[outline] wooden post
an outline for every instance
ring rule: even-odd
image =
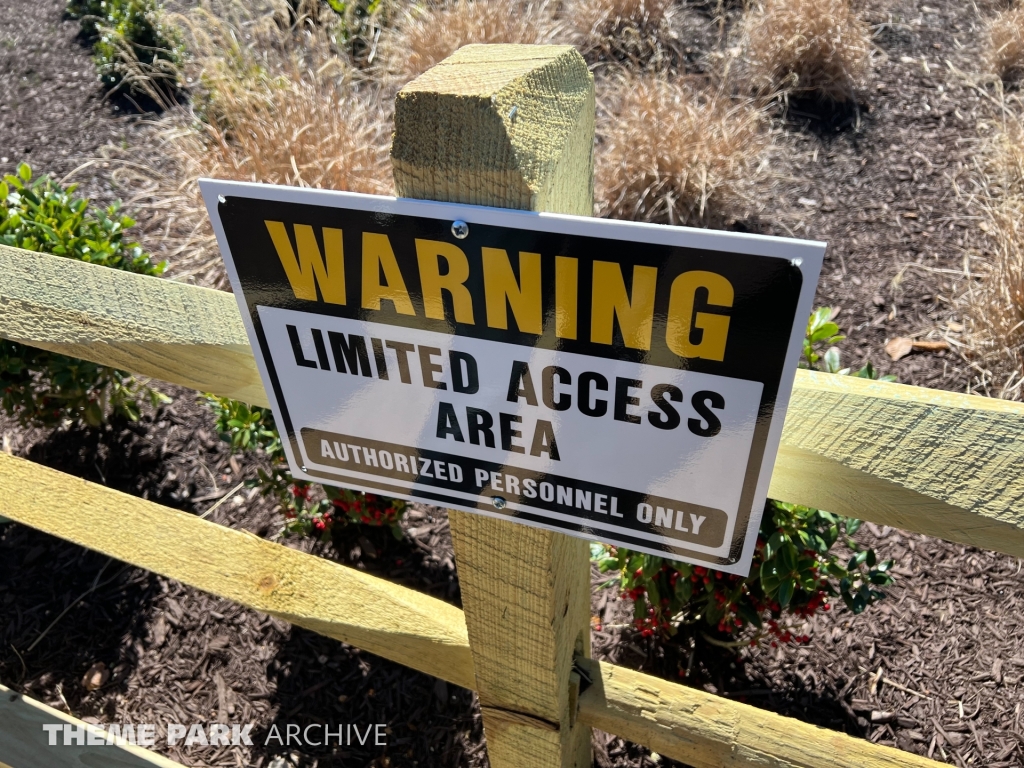
[[[531,210],[591,215],[593,206],[593,145],[595,105],[593,79],[579,53],[570,46],[468,45],[403,88],[397,96],[392,161],[399,196]],[[452,510],[450,518],[466,620],[492,768],[581,768],[591,765],[590,729],[576,721],[578,677],[572,670],[574,652],[590,655],[588,546],[585,540]]]

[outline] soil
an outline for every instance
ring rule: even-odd
[[[966,361],[954,352],[915,354],[893,363],[883,350],[886,341],[897,336],[952,340],[954,351],[963,320],[954,301],[967,278],[965,257],[984,249],[986,237],[974,212],[956,190],[969,188],[975,159],[991,113],[991,93],[977,85],[984,16],[975,5],[946,2],[922,4],[912,0],[866,0],[859,13],[872,27],[875,48],[870,76],[856,109],[829,111],[814,103],[791,103],[786,117],[789,127],[782,142],[785,181],[780,195],[792,205],[775,232],[827,241],[828,250],[815,301],[839,310],[837,321],[850,338],[840,346],[848,363],[858,367],[868,360],[903,383],[963,391],[972,381]]]
[[[161,748],[170,758],[195,766],[486,766],[478,707],[472,693],[27,528],[0,524],[0,681],[79,717],[105,722],[253,722],[254,748]],[[771,232],[827,240],[829,247],[817,301],[838,308],[837,321],[851,337],[840,345],[847,365],[869,360],[904,382],[963,391],[971,381],[965,363],[955,352],[916,354],[892,363],[882,347],[893,336],[956,338],[961,318],[951,300],[964,274],[964,257],[984,245],[984,236],[955,186],[968,183],[989,110],[988,92],[975,84],[982,20],[992,9],[946,0],[865,0],[859,11],[873,26],[876,52],[858,108],[841,112],[794,101],[780,117],[779,216],[762,224]],[[1022,712],[1024,576],[1018,559],[868,524],[857,539],[899,562],[889,598],[858,617],[841,606],[809,623],[810,644],[725,650],[707,645],[702,636],[657,646],[625,628],[629,608],[594,575],[595,655],[817,724],[961,766],[1024,766]],[[191,392],[167,388],[175,403],[146,413],[138,424],[116,423],[103,430],[28,430],[0,417],[4,450],[178,509],[202,513],[221,502],[208,519],[278,541],[282,518],[271,503],[238,483],[254,478],[259,461],[231,456],[216,436],[210,411]],[[110,145],[128,146],[138,163],[157,165],[140,120],[102,97],[75,22],[63,19],[61,0],[10,0],[0,5],[0,154],[4,173],[23,159],[57,178],[95,159]],[[362,531],[332,546],[285,538],[280,543],[331,557],[458,603],[459,593],[444,510],[416,506],[404,521],[406,539],[397,543],[382,531]],[[307,754],[262,743],[274,723],[388,723],[389,746]],[[595,732],[595,764],[604,768],[677,765],[619,739]],[[98,161],[74,175],[101,202],[117,196],[107,169]],[[99,661],[113,672],[100,690],[85,690],[82,675]],[[724,4],[694,1],[687,14],[707,18]],[[715,37],[701,33],[689,41],[697,48]]]
[[[88,45],[79,36],[79,21],[67,17],[63,12],[65,4],[59,0],[11,0],[0,4],[0,174],[13,173],[20,162],[28,163],[37,175],[48,174],[58,180],[87,164],[91,164],[74,174],[74,181],[81,183],[80,192],[105,205],[115,197],[106,170],[96,162],[101,148],[108,145],[127,147],[140,122],[129,101],[107,99],[101,89]]]

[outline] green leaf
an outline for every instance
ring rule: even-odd
[[[23,182],[29,182],[32,177],[32,172],[30,167],[27,163],[23,162],[18,165],[17,171],[18,175]]]
[[[828,349],[824,355],[823,359],[826,371],[830,373],[835,373],[840,370],[841,366],[839,350],[833,346]]]
[[[746,623],[751,624],[760,629],[763,625],[761,617],[751,606],[744,601],[737,604],[736,610],[739,615]]]
[[[779,549],[778,556],[779,564],[783,573],[791,573],[796,570],[797,566],[796,561],[796,552],[794,547],[788,541]]]
[[[792,579],[785,579],[780,583],[778,593],[778,602],[783,608],[787,607],[792,599],[796,585]]]
[[[647,579],[646,583],[648,598],[651,605],[656,606],[660,606],[661,596],[657,586],[653,580]]]
[[[814,330],[809,337],[809,341],[812,343],[826,339],[837,335],[839,331],[838,325],[831,322],[826,322]]]
[[[808,335],[810,335],[824,323],[828,321],[832,314],[832,309],[828,307],[820,307],[812,313],[808,325]]]
[[[680,579],[677,583],[675,589],[675,595],[679,601],[685,604],[689,602],[693,594],[692,583],[689,579]]]

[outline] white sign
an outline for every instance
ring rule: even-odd
[[[295,477],[486,514],[739,573],[749,565],[824,249],[820,243],[575,217],[228,182],[202,181],[203,192]]]

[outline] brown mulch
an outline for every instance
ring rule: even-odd
[[[254,722],[254,748],[161,749],[188,766],[486,766],[482,730],[473,694],[362,652],[12,523],[0,526],[0,681],[77,716],[108,722]],[[961,358],[952,352],[915,354],[893,364],[882,349],[889,337],[947,333],[961,319],[950,300],[962,280],[964,253],[984,245],[983,234],[953,187],[969,178],[983,122],[989,115],[986,95],[969,81],[980,55],[980,20],[992,9],[948,1],[864,0],[859,9],[874,28],[875,58],[860,109],[836,114],[813,104],[791,103],[781,136],[780,216],[759,229],[827,240],[830,246],[816,301],[840,308],[837,320],[851,338],[840,345],[849,365],[869,359],[904,382],[963,391],[970,377]],[[737,654],[708,646],[701,637],[654,647],[621,626],[629,609],[608,589],[594,593],[595,655],[794,717],[961,766],[1024,766],[1022,610],[1024,586],[1020,560],[886,528],[866,526],[857,537],[899,563],[889,599],[857,618],[841,607],[813,619],[810,646],[742,648]],[[0,172],[10,172],[19,159],[59,177],[99,155],[105,144],[134,144],[140,124],[99,94],[88,51],[76,40],[77,23],[61,19],[61,0],[11,0],[0,4],[0,158]],[[0,418],[0,437],[18,455],[177,508],[202,514],[242,480],[254,478],[256,462],[231,460],[206,408],[189,391],[173,390],[176,402],[134,424],[118,424],[100,432],[23,430]],[[458,603],[458,588],[444,511],[417,507],[406,519],[406,542],[395,542],[383,531],[360,532],[331,547],[288,538],[281,543],[341,560]],[[389,746],[306,753],[262,744],[273,723],[388,723]],[[209,519],[276,540],[282,519],[270,503],[244,489],[228,496]],[[740,5],[695,1],[685,15],[696,22],[680,31],[695,68],[711,43],[715,9]],[[648,750],[597,733],[594,763],[602,768],[653,766]],[[106,202],[116,194],[101,164],[77,173],[88,193]],[[99,660],[112,670],[111,680],[99,691],[86,691],[81,676]]]
[[[329,639],[19,525],[0,525],[0,680],[59,709],[102,722],[181,723],[205,722],[253,723],[253,748],[166,748],[159,750],[189,766],[270,765],[273,756],[297,754],[302,765],[471,765],[482,750],[481,724],[472,693]],[[145,415],[138,424],[115,424],[103,430],[20,430],[8,420],[0,419],[0,431],[12,451],[38,462],[176,508],[202,513],[228,496],[209,516],[210,521],[277,539],[283,521],[272,503],[238,482],[255,479],[258,462],[239,463],[215,434],[211,411],[187,390],[171,390],[176,402]],[[384,529],[363,531],[339,549],[304,539],[284,539],[281,543],[336,558],[443,599],[458,600],[450,536],[444,511],[422,508],[405,515],[406,541],[398,542]],[[266,743],[272,725],[317,723],[387,723],[389,747],[357,746],[310,755]],[[100,661],[112,672],[109,682],[96,692],[84,689],[82,675]]]
[[[127,147],[140,122],[131,103],[125,99],[109,100],[101,90],[89,48],[79,37],[79,22],[65,17],[61,0],[6,0],[0,4],[0,175],[14,172],[19,162],[28,162],[38,176],[44,173],[59,179],[98,157],[100,149],[108,144]],[[73,179],[81,183],[81,193],[105,204],[114,199],[106,170],[97,165],[76,173]]]
[[[815,301],[841,309],[837,321],[850,338],[839,346],[850,364],[871,360],[879,370],[895,374],[902,383],[963,391],[972,378],[965,360],[953,352],[914,354],[894,363],[884,352],[885,341],[896,336],[959,340],[958,324],[964,321],[953,299],[965,287],[965,256],[988,245],[976,211],[957,195],[957,187],[969,189],[975,158],[992,112],[989,92],[977,86],[983,42],[982,24],[994,5],[945,1],[922,4],[912,0],[854,0],[862,18],[872,26],[875,49],[869,80],[858,110],[822,114],[819,104],[791,103],[781,159],[788,180],[780,189],[791,207],[775,232],[825,240],[829,246]]]
[[[860,543],[897,560],[896,585],[888,589],[888,598],[857,617],[841,605],[793,628],[812,637],[808,646],[762,644],[733,653],[709,646],[698,633],[663,646],[650,645],[623,626],[630,618],[628,610],[609,589],[602,592],[595,611],[602,623],[602,632],[594,632],[594,654],[674,680],[689,669],[685,680],[708,691],[801,720],[957,765],[1002,768],[1024,765],[1024,653],[1019,646],[1024,630],[1019,606],[1024,606],[1024,573],[1019,559],[868,523],[856,537]]]

